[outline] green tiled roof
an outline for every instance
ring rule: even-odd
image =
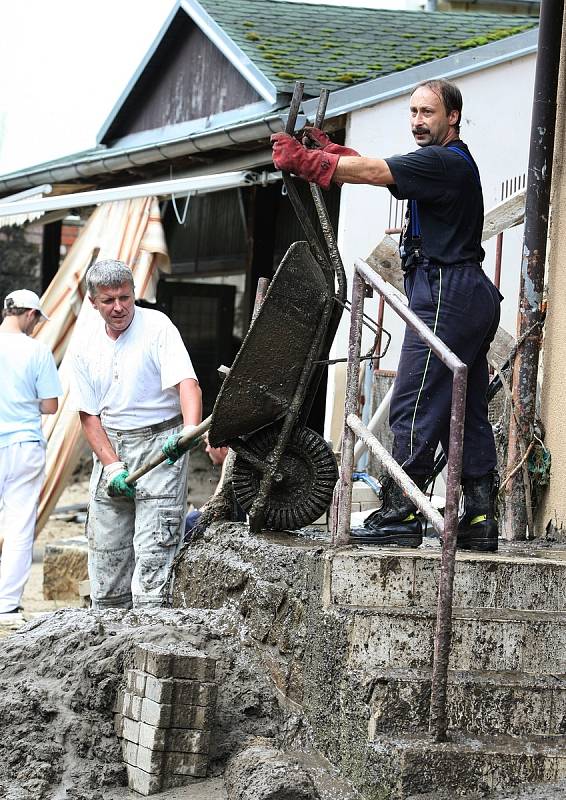
[[[534,17],[468,12],[464,13],[444,12],[400,11],[283,2],[279,0],[198,0],[203,7],[282,93],[291,91],[295,80],[304,80],[306,93],[317,95],[321,86],[334,89],[393,73],[501,39],[537,26],[539,20]]]

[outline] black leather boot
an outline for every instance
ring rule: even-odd
[[[422,524],[416,516],[416,507],[403,491],[390,476],[385,476],[381,482],[382,506],[365,519],[364,527],[352,530],[350,536],[351,543],[383,545],[396,545],[410,547],[419,547],[422,543]],[[418,485],[423,484],[425,479],[417,479],[413,478]]]
[[[498,548],[498,527],[496,509],[499,480],[498,473],[494,471],[478,478],[463,479],[462,483],[464,499],[464,513],[459,522],[457,537],[457,547],[461,549],[490,552],[496,552]]]

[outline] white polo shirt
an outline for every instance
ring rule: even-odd
[[[94,327],[90,326],[72,345],[72,393],[75,409],[100,416],[103,426],[120,430],[130,430],[159,423],[174,417],[181,412],[178,389],[174,388],[183,379],[197,379],[192,364],[179,332],[166,315],[161,312],[136,306],[132,324],[114,341],[106,333],[104,320],[98,315]]]
[[[46,345],[22,333],[9,333],[1,332],[0,337],[0,375],[2,379],[2,387],[0,391],[0,447],[22,442],[36,441],[45,442],[41,426],[40,400],[60,397],[63,393],[56,366],[52,353]]]

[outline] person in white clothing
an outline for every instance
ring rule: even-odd
[[[0,328],[0,374],[2,378],[2,390],[0,394],[0,536],[3,540],[0,568],[0,614],[18,612],[24,588],[30,572],[38,503],[44,477],[45,457],[45,441],[41,427],[41,414],[56,414],[62,389],[52,353],[44,344],[31,338],[34,328],[41,317],[47,318],[40,305],[39,297],[33,291],[22,289],[8,294],[5,299]]]
[[[89,575],[93,608],[159,606],[166,602],[170,567],[182,540],[187,497],[188,456],[178,450],[180,432],[189,432],[201,421],[201,391],[189,356],[178,331],[168,317],[159,311],[135,306],[133,274],[122,261],[106,260],[95,263],[87,273],[87,289],[91,304],[100,316],[84,335],[72,345],[72,389],[84,434],[94,453],[87,526]],[[163,448],[169,461],[149,472],[133,485],[126,483],[129,474],[159,454]]]

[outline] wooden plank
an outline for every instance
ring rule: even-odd
[[[485,214],[483,231],[482,236],[482,242],[486,241],[507,229],[522,223],[524,221],[526,190],[523,189],[496,205]]]

